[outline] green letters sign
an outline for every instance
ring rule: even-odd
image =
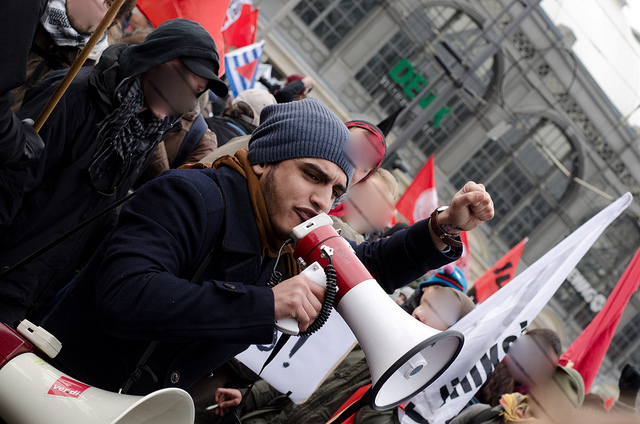
[[[390,70],[389,75],[394,82],[403,88],[403,92],[411,101],[422,92],[427,83],[426,78],[416,72],[414,67],[407,58],[404,58],[399,62]],[[438,95],[429,91],[421,95],[422,97],[418,104],[424,110]],[[442,118],[447,114],[452,112],[446,105],[434,115],[434,127],[439,129]]]

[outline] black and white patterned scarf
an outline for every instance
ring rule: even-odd
[[[45,29],[50,35],[58,46],[67,46],[76,47],[80,49],[86,45],[92,34],[79,34],[72,26],[66,13],[66,0],[48,0],[42,16],[40,20]],[[92,51],[92,53],[97,53],[103,51],[108,45],[106,30]]]
[[[144,106],[144,99],[139,77],[129,80],[124,80],[116,90],[116,98],[120,101],[120,105],[109,115],[98,124],[99,130],[96,141],[97,147],[91,164],[88,169],[91,183],[96,190],[105,195],[111,195],[115,193],[119,185],[133,172],[140,173],[140,168],[155,148],[160,138],[160,132],[166,119],[157,119],[150,111],[138,112]]]

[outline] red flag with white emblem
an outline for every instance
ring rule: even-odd
[[[252,0],[232,0],[227,13],[227,17],[222,28],[222,34],[225,45],[225,53],[228,52],[230,47],[240,48],[255,43],[258,15],[258,9],[252,9]]]
[[[427,162],[416,176],[411,184],[400,198],[396,205],[396,210],[411,224],[417,221],[428,218],[431,214],[438,206],[438,201],[436,188],[433,161],[433,156],[432,154]]]

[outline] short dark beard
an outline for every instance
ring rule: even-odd
[[[271,200],[276,198],[276,189],[275,178],[273,173],[279,165],[279,161],[278,163],[271,163],[273,164],[265,176],[264,174],[260,177],[263,178],[260,182],[262,189],[263,196],[268,215],[270,220],[272,220],[271,211],[269,205]],[[283,240],[287,238],[288,234],[283,238],[282,235],[276,233],[276,237],[282,238]],[[272,222],[271,225],[275,233],[277,231]]]
[[[267,210],[269,213],[268,201],[269,203],[269,198],[275,197],[276,190],[273,172],[278,168],[280,162],[276,162],[271,164],[271,168],[269,170],[265,175],[263,174],[264,181],[261,181],[261,185],[263,189],[263,195],[265,202],[267,205]]]

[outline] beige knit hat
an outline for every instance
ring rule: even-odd
[[[260,115],[263,108],[268,105],[272,105],[277,103],[275,97],[266,90],[256,89],[249,89],[239,93],[237,97],[232,101],[232,105],[235,106],[241,102],[246,104],[251,110],[253,114],[253,119],[247,122],[256,127],[260,124]]]

